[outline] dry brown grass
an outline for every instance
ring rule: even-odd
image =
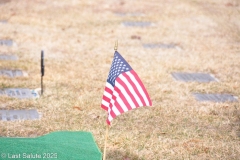
[[[7,24],[0,24],[0,39],[8,38],[16,41],[16,46],[6,47],[0,46],[0,52],[13,53],[21,58],[16,62],[0,62],[0,68],[21,69],[28,72],[29,77],[12,79],[1,77],[0,81],[1,87],[17,87],[40,88],[40,51],[44,48],[46,61],[45,65],[46,71],[44,78],[45,91],[44,96],[36,100],[21,100],[4,97],[0,97],[1,104],[3,109],[35,108],[44,115],[42,119],[36,121],[0,122],[0,136],[13,136],[34,137],[58,130],[91,131],[99,147],[103,152],[107,113],[100,108],[101,100],[105,83],[112,60],[114,43],[118,38],[119,44],[118,50],[140,76],[148,91],[153,102],[153,107],[149,108],[144,107],[121,115],[114,119],[109,134],[107,159],[120,160],[130,160],[187,159],[227,159],[231,160],[240,158],[240,110],[239,102],[233,103],[227,103],[197,102],[191,94],[192,92],[221,93],[230,93],[240,97],[240,2],[236,0],[176,0],[116,1],[91,0],[87,1],[67,0],[58,1],[36,0],[20,0],[4,1],[0,0],[0,19],[8,20]],[[220,81],[211,83],[185,83],[174,81],[169,73],[178,71],[193,72],[205,72],[214,74]],[[170,49],[143,49],[142,43],[177,43],[182,50]],[[150,21],[154,23],[152,27],[143,28],[133,27],[125,27],[120,23],[127,20]],[[114,13],[143,13],[139,16],[119,16]],[[138,36],[142,39],[131,39],[131,36]]]

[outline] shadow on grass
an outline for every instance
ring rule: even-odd
[[[106,159],[111,160],[144,160],[144,158],[138,157],[138,155],[130,153],[127,151],[125,152],[117,150],[111,150],[107,151]]]

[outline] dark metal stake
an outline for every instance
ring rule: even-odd
[[[44,69],[44,52],[42,49],[41,54],[41,95],[43,95],[43,83]]]
[[[43,95],[43,76],[41,76],[41,95]]]

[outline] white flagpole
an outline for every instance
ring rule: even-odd
[[[107,141],[108,137],[109,125],[107,125],[105,139],[105,144],[104,149],[103,160],[106,160],[106,151]]]
[[[106,155],[107,141],[108,137],[109,125],[107,125],[105,139],[105,143],[103,156],[103,160],[106,160]],[[114,50],[117,51],[118,47],[118,41],[116,41],[115,44]]]

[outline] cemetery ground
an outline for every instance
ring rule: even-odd
[[[240,159],[240,107],[239,102],[198,102],[192,93],[227,93],[240,98],[240,2],[236,0],[168,0],[129,1],[119,0],[110,1],[96,0],[81,1],[73,0],[50,1],[44,0],[7,0],[0,0],[0,39],[13,40],[13,46],[0,45],[0,54],[10,54],[18,56],[18,60],[12,61],[0,60],[0,69],[23,70],[29,75],[25,77],[0,77],[0,88],[28,88],[33,89],[40,88],[40,54],[43,49],[45,53],[44,93],[39,99],[20,99],[4,96],[0,96],[0,110],[36,109],[41,115],[40,120],[0,121],[0,137],[37,137],[55,131],[87,131],[92,133],[99,148],[103,153],[107,113],[100,107],[105,84],[113,57],[115,40],[118,40],[118,51],[138,74],[148,91],[153,103],[153,107],[142,107],[123,114],[114,119],[110,128],[107,146],[107,160],[124,160],[195,159]],[[176,81],[171,74],[176,72],[198,73],[208,73],[213,75],[219,80],[205,83]],[[124,22],[148,22],[148,26],[128,25]],[[144,47],[144,44],[156,44],[161,44],[160,47]],[[164,43],[168,47],[162,47]]]

